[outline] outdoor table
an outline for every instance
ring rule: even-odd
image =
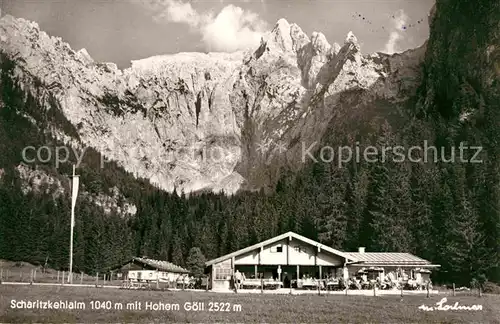
[[[302,287],[307,288],[305,289],[317,288],[319,283],[319,281],[313,280],[304,280],[302,283]]]
[[[254,288],[259,288],[261,285],[261,280],[259,279],[247,279],[242,282],[242,287],[250,287],[256,289]]]
[[[274,289],[276,289],[280,288],[283,284],[282,282],[273,280],[271,281],[264,281],[264,285],[268,287],[270,287]]]
[[[242,287],[246,287],[259,288],[263,285],[265,287],[271,287],[276,289],[283,285],[284,284],[280,281],[276,281],[271,279],[262,279],[264,280],[258,279],[246,279],[246,280],[242,282]]]
[[[330,290],[330,289],[335,290],[336,288],[340,288],[340,281],[338,280],[330,280],[332,281],[327,281],[326,284],[327,289]]]

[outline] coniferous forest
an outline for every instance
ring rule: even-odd
[[[100,170],[100,154],[89,149],[78,172],[81,176],[81,188],[90,194],[78,198],[76,212],[74,270],[88,273],[103,272],[118,265],[133,256],[146,256],[185,265],[188,252],[193,247],[200,247],[207,260],[291,230],[340,250],[353,251],[364,245],[367,251],[409,252],[443,266],[433,275],[436,282],[453,282],[467,285],[474,279],[500,282],[500,165],[498,161],[500,140],[498,94],[482,94],[482,114],[469,124],[454,121],[456,101],[452,101],[449,89],[442,88],[444,95],[435,99],[436,108],[431,111],[422,111],[419,99],[402,108],[398,117],[381,116],[375,126],[354,130],[333,126],[321,144],[333,146],[352,145],[356,142],[377,147],[422,145],[424,140],[444,150],[447,159],[452,156],[452,147],[459,147],[461,142],[484,148],[481,154],[482,163],[412,162],[397,163],[379,160],[375,162],[353,161],[339,168],[335,159],[330,163],[307,163],[297,172],[283,168],[276,186],[267,191],[239,193],[233,196],[211,193],[185,194],[181,192],[166,193],[149,184],[146,180],[135,178],[110,161]],[[0,258],[42,263],[47,259],[50,267],[67,270],[70,223],[70,197],[66,189],[64,195],[54,198],[54,188],[47,187],[35,192],[24,193],[22,180],[15,168],[22,162],[21,153],[25,146],[60,145],[45,132],[52,124],[62,127],[68,135],[77,133],[58,111],[56,101],[51,113],[45,114],[32,95],[26,96],[11,80],[12,64],[4,58],[2,62],[0,121],[0,215]],[[92,201],[93,195],[110,192],[115,187],[119,188],[126,199],[138,206],[136,215],[125,217],[116,212],[106,213]],[[61,180],[64,186],[68,187],[71,164],[63,164],[58,170],[51,163],[36,165],[39,169]],[[38,122],[37,127],[23,117],[23,113],[33,116]],[[427,73],[431,73],[436,66],[426,66]],[[463,95],[459,99],[466,103],[469,98]],[[436,45],[431,39],[429,47]]]
[[[127,199],[135,203],[138,209],[135,216],[122,217],[115,213],[108,215],[87,196],[79,197],[76,210],[74,261],[76,270],[88,273],[103,272],[136,255],[169,260],[182,266],[191,247],[200,247],[206,258],[210,259],[288,231],[293,231],[339,249],[355,251],[358,246],[366,246],[368,251],[399,251],[410,252],[443,266],[435,280],[467,283],[474,278],[486,277],[491,280],[498,280],[498,210],[491,199],[496,193],[496,173],[486,164],[390,164],[386,162],[368,163],[352,163],[340,169],[335,163],[311,163],[298,173],[284,171],[273,192],[241,193],[230,197],[222,194],[204,193],[188,196],[175,192],[170,194],[157,189],[143,180],[136,180],[111,162],[99,170],[100,154],[90,151],[80,169],[82,189],[92,193],[107,192],[116,185]],[[14,112],[13,106],[6,106],[0,112],[2,167],[5,171],[0,181],[0,258],[42,263],[48,258],[50,267],[66,269],[68,265],[70,198],[67,194],[54,199],[51,188],[44,188],[38,192],[22,193],[22,182],[13,167],[21,162],[19,154],[24,146],[38,141],[51,142]],[[385,122],[374,136],[376,145],[388,145],[397,137]],[[49,174],[71,175],[71,166],[66,164],[56,171],[52,165],[37,165]],[[422,126],[416,121],[398,132],[417,135]]]

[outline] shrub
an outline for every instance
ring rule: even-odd
[[[500,285],[497,284],[493,282],[487,281],[484,283],[482,288],[484,293],[500,294]]]

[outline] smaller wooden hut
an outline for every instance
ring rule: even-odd
[[[134,257],[122,265],[116,271],[121,274],[121,278],[124,280],[143,282],[155,281],[166,282],[175,282],[181,276],[185,276],[189,274],[189,271],[179,266],[167,261],[155,260],[154,259]]]

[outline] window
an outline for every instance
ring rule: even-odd
[[[294,247],[295,251],[300,253],[301,251],[301,247],[300,246],[296,246]]]
[[[215,268],[215,280],[225,280],[230,279],[230,278],[232,275],[232,269],[230,268]]]
[[[283,249],[282,245],[278,245],[280,246],[275,246],[270,248],[270,252],[273,253],[279,253],[283,252]]]

